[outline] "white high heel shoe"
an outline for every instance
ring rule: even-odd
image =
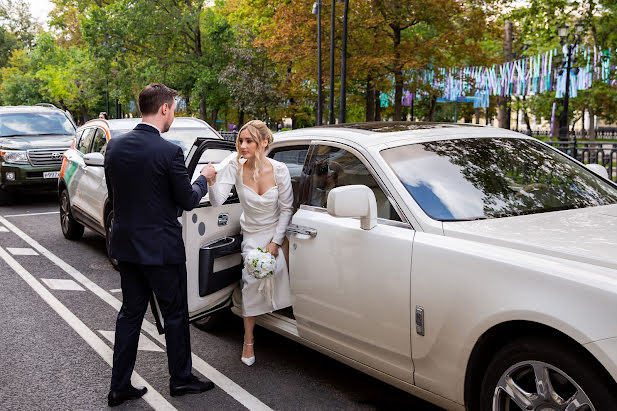
[[[255,362],[255,356],[253,355],[252,357],[244,358],[246,357],[241,357],[241,360],[245,365],[250,366],[254,364]],[[243,343],[243,345],[249,346],[253,346],[254,344],[250,343],[252,344]]]

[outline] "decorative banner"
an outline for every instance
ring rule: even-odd
[[[490,95],[499,96],[529,96],[551,91],[556,91],[556,98],[561,98],[565,94],[566,80],[566,70],[562,67],[566,66],[568,46],[564,45],[561,51],[563,55],[561,66],[554,64],[554,59],[557,55],[558,49],[553,50],[533,56],[489,67],[471,67],[443,68],[423,70],[415,70],[405,73],[410,83],[416,80],[443,91],[442,101],[456,101],[461,97],[474,96],[474,108],[488,107]],[[594,81],[604,81],[613,86],[617,85],[617,79],[612,79],[611,75],[615,70],[615,66],[610,64],[612,51],[578,46],[573,49],[572,56],[578,55],[583,64],[570,70],[570,97],[577,97],[578,91],[589,89]],[[402,105],[410,105],[410,93],[408,90],[403,97]],[[388,104],[394,100],[390,96]],[[386,102],[383,98],[382,105]]]

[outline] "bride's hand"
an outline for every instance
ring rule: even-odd
[[[277,244],[273,242],[270,242],[266,247],[266,251],[268,252],[275,257],[279,256],[278,255],[279,249],[280,246]]]

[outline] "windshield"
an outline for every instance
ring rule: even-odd
[[[185,158],[198,137],[215,137],[209,129],[203,128],[172,128],[168,132],[162,133],[162,137],[171,142],[181,147]],[[132,129],[128,129],[126,130],[112,130],[111,133],[112,138],[117,137],[132,131]]]
[[[617,189],[568,157],[534,140],[517,139],[479,138],[439,141],[403,146],[385,150],[381,154],[407,190],[426,213],[432,218],[443,221],[466,220],[503,217],[617,203]]]
[[[0,114],[0,137],[24,136],[47,135],[74,135],[75,129],[69,119],[63,114],[55,112],[34,112],[32,113],[10,113]]]

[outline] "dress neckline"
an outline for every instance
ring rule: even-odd
[[[243,186],[258,196],[261,197],[268,193],[275,188],[279,187],[276,180],[276,176],[274,170],[274,164],[266,157],[268,161],[271,165],[273,168],[273,175],[275,183],[275,185],[271,187],[262,194],[258,194],[254,189],[250,187],[245,184],[244,183],[243,179],[244,163],[241,164],[241,174],[240,172],[241,182],[242,186]]]

